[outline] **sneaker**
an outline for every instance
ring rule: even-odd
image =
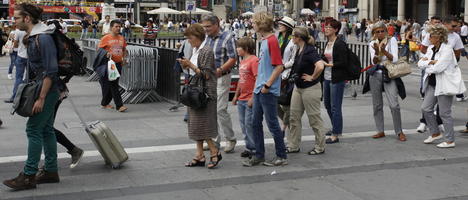
[[[288,164],[287,159],[285,158],[275,157],[273,160],[269,161],[263,163],[263,165],[268,166],[283,166]]]
[[[52,183],[56,183],[60,182],[60,178],[59,177],[58,172],[48,172],[44,170],[40,170],[38,174],[37,176],[36,174],[36,182],[37,184]]]
[[[438,127],[440,132],[443,133],[445,132],[445,129],[443,124],[440,124]]]
[[[454,142],[450,143],[450,144],[446,142],[443,142],[437,145],[438,148],[451,148],[455,147],[455,143]]]
[[[232,141],[227,141],[226,143],[226,147],[224,148],[224,152],[227,153],[233,153],[234,151],[235,146],[237,142],[236,140],[230,140]]]
[[[457,102],[461,102],[467,100],[468,98],[468,97],[460,97],[462,98],[457,97],[456,100]]]
[[[81,149],[77,147],[76,147],[72,150],[67,152],[72,156],[72,160],[70,166],[71,169],[75,168],[79,163],[84,153],[85,152]]]
[[[35,189],[36,187],[36,182],[35,175],[25,175],[22,171],[17,177],[9,180],[5,180],[3,183],[5,185],[13,189],[14,190],[20,190]]]
[[[8,74],[8,79],[12,80],[13,79],[13,75],[12,74]]]
[[[420,123],[420,124],[417,128],[417,132],[422,133],[424,133],[426,130],[426,124],[424,123]]]
[[[242,160],[242,165],[246,167],[250,167],[262,164],[265,162],[265,159],[259,159],[254,156],[253,157],[247,160],[243,161]]]
[[[434,141],[442,138],[443,137],[441,133],[440,135],[439,135],[435,137],[430,136],[425,140],[424,141],[425,144],[430,144],[434,142]]]
[[[251,158],[253,154],[253,153],[248,150],[245,150],[239,155],[243,158]]]

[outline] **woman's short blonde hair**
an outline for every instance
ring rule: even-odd
[[[272,32],[274,24],[273,17],[266,12],[258,12],[260,13],[255,13],[252,18],[258,29],[258,31],[263,32]]]
[[[371,32],[373,37],[375,33],[375,30],[383,28],[385,31],[386,33],[387,31],[387,27],[383,21],[379,21],[372,25],[372,30]]]
[[[205,32],[202,25],[197,23],[189,26],[184,33],[184,36],[193,36],[203,41],[205,40]]]
[[[444,25],[438,24],[434,25],[431,25],[428,30],[428,33],[432,36],[439,36],[440,38],[440,42],[442,43],[446,43],[448,39],[448,32],[447,28]]]

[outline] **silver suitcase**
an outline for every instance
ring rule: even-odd
[[[69,98],[71,104],[74,110],[78,116],[81,122],[85,127],[85,129],[94,144],[104,159],[106,165],[110,165],[114,169],[119,169],[124,162],[128,160],[128,155],[123,147],[119,141],[110,129],[110,128],[106,126],[103,122],[99,121],[93,122],[89,124],[85,123],[81,115],[77,109],[71,98]]]
[[[104,159],[106,164],[112,166],[113,169],[119,169],[123,163],[128,160],[128,155],[123,147],[119,141],[108,127],[104,123],[100,121],[96,121],[89,124],[87,124],[87,131],[89,136],[96,147]]]

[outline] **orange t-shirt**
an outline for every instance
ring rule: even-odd
[[[389,25],[391,26],[388,26],[387,31],[389,36],[393,37],[395,32],[395,27],[393,25]]]
[[[110,34],[106,34],[101,40],[98,47],[104,49],[112,55],[112,60],[117,63],[121,63],[123,60],[124,53],[126,49],[127,44],[123,36],[119,35],[115,37]]]

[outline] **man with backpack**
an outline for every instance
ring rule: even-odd
[[[27,47],[28,57],[28,64],[27,66],[30,80],[40,81],[42,82],[39,93],[32,109],[33,115],[29,117],[26,126],[26,130],[28,141],[28,155],[24,169],[15,178],[3,181],[5,185],[15,190],[19,190],[32,189],[36,188],[36,184],[47,183],[56,183],[60,181],[58,173],[57,158],[57,142],[53,127],[54,125],[54,108],[59,97],[57,79],[58,67],[57,58],[58,52],[53,38],[50,34],[54,33],[54,29],[39,22],[43,11],[41,8],[28,3],[24,3],[15,5],[14,18],[18,28],[27,32],[27,37],[25,41]],[[44,170],[39,172],[38,165],[41,158],[42,148],[45,155]]]

